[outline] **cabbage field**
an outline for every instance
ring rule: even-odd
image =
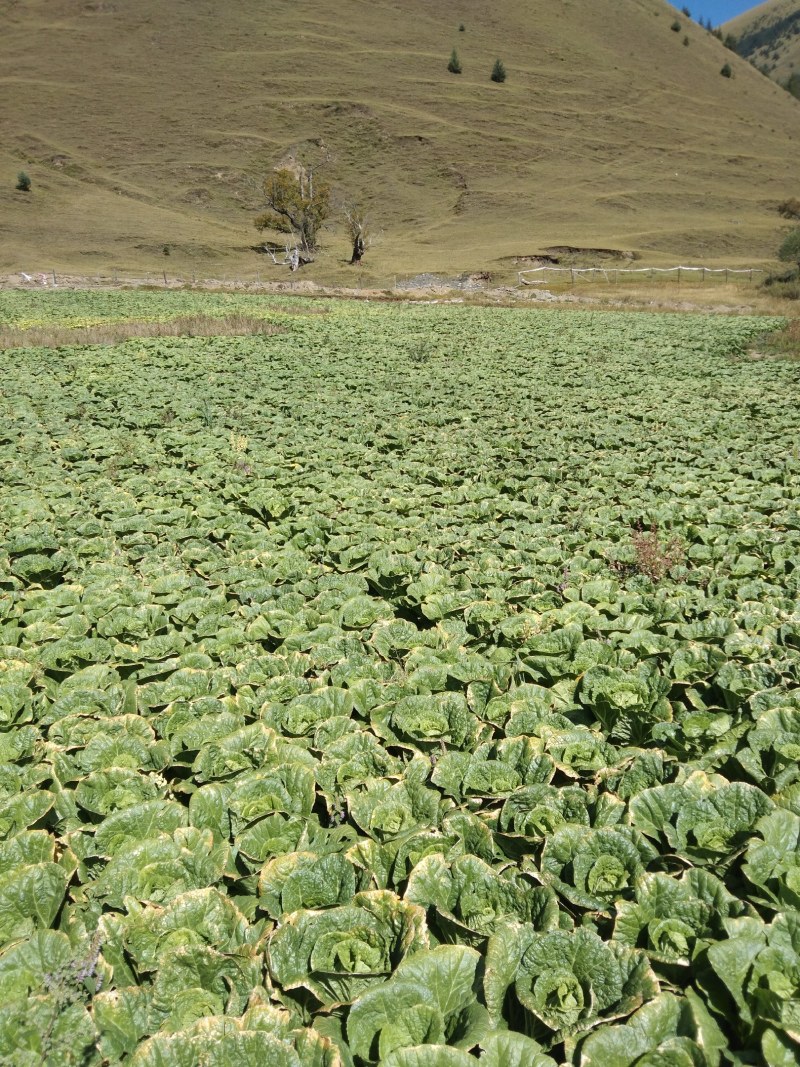
[[[20,1067],[121,1064],[137,1067],[708,1067],[797,1065],[800,1055],[800,397],[797,363],[748,357],[749,342],[777,322],[752,318],[330,302],[208,293],[3,293],[0,326],[85,326],[247,310],[280,328],[267,336],[130,339],[118,344],[6,349],[0,381],[0,1062]]]

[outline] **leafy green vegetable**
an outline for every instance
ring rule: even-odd
[[[631,1067],[635,1064],[667,1063],[676,1067],[717,1067],[721,1060],[721,1054],[728,1046],[717,1024],[708,1013],[693,990],[689,989],[684,1000],[666,992],[640,1008],[625,1024],[608,1027],[589,1035],[581,1045],[580,1067]]]
[[[792,363],[742,359],[750,340],[777,323],[757,317],[641,314],[308,300],[262,293],[257,313],[283,329],[279,336],[132,339],[119,345],[6,350],[0,410],[0,1060],[18,1065],[268,1064],[313,1067],[602,1064],[719,1067],[797,1062],[800,771],[799,462],[800,406]],[[0,320],[31,327],[253,311],[252,295],[196,292],[4,292]]]
[[[509,988],[513,986],[517,1001],[531,1018],[534,1035],[558,1040],[587,1030],[599,1020],[624,1017],[658,992],[658,983],[643,953],[628,949],[613,941],[608,945],[590,928],[542,932],[529,927],[506,926],[489,940],[484,984],[487,1004],[493,1020],[500,1020]]]
[[[424,1045],[445,1045],[469,1050],[484,1036],[487,1023],[487,1010],[477,1002],[477,979],[478,953],[462,946],[441,946],[406,959],[397,969],[389,982],[363,995],[354,1003],[348,1019],[348,1039],[354,1056],[365,1063],[384,1062],[399,1050]]]
[[[501,924],[511,921],[532,922],[537,929],[548,929],[558,924],[558,906],[553,892],[543,887],[533,887],[515,872],[499,872],[475,856],[465,855],[448,864],[441,855],[433,854],[422,859],[414,868],[409,877],[405,898],[427,909],[435,909],[437,931],[444,941],[458,941],[478,946]]]
[[[291,914],[270,938],[268,953],[270,975],[283,990],[290,991],[302,986],[312,992],[323,1005],[352,1002],[360,993],[388,978],[407,955],[428,946],[428,938],[423,909],[405,902],[389,891],[372,891],[357,894],[349,905],[321,910],[302,910]]]
[[[632,896],[637,881],[644,872],[644,866],[655,858],[656,852],[636,831],[627,827],[590,829],[585,827],[565,825],[557,829],[546,839],[541,858],[541,876],[546,883],[552,886],[569,901],[581,907],[599,911],[606,911],[614,901]]]

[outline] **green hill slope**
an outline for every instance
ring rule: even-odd
[[[660,0],[574,0],[534,6],[524,0],[445,0],[434,6],[419,0],[341,0],[337,3],[186,0],[137,0],[136,4],[75,0],[1,0],[0,75],[4,105],[0,117],[0,270],[59,268],[89,272],[112,265],[235,273],[266,265],[251,249],[258,239],[251,220],[261,208],[260,182],[267,169],[291,157],[326,163],[326,173],[340,194],[368,205],[375,238],[364,265],[376,277],[422,270],[494,269],[554,246],[619,249],[658,262],[754,263],[772,256],[777,241],[774,204],[796,192],[800,105],[690,21]],[[347,242],[341,226],[331,218],[312,277],[346,277]],[[490,82],[491,66],[499,56],[509,72],[505,85]],[[464,73],[449,75],[445,65],[457,46]],[[13,189],[20,168],[33,180],[28,195]],[[726,60],[733,65],[733,78],[719,76]]]
[[[725,24],[722,32],[731,34],[738,40],[737,51],[774,80],[783,84],[794,74],[800,75],[800,2],[796,0],[768,0]]]

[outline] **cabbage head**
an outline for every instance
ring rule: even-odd
[[[270,937],[267,952],[268,967],[272,978],[281,989],[289,991],[302,987],[309,990],[326,1007],[350,1002],[371,987],[382,984],[406,956],[428,946],[429,938],[423,909],[412,903],[404,901],[387,889],[358,893],[348,905],[319,910],[301,910],[289,915]]]
[[[529,926],[508,925],[489,938],[484,981],[485,999],[493,1022],[502,1020],[510,989],[528,1019],[529,1032],[536,1038],[552,1041],[581,1033],[599,1022],[624,1017],[658,993],[658,985],[645,954],[612,941],[606,943],[589,927],[567,930],[538,931]]]

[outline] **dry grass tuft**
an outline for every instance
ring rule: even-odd
[[[749,354],[751,358],[800,360],[800,318],[796,318],[789,321],[787,325],[781,329],[762,336],[755,343]]]
[[[655,523],[647,530],[640,522],[631,533],[630,545],[633,551],[633,560],[610,560],[611,569],[622,579],[634,575],[642,575],[654,582],[658,582],[667,576],[673,568],[684,564],[686,556],[686,545],[677,535],[662,539]]]
[[[631,534],[631,541],[636,558],[636,567],[639,573],[655,581],[663,579],[673,567],[683,563],[685,556],[685,547],[680,538],[674,536],[665,540],[660,539],[656,525],[648,531],[637,529]]]
[[[114,345],[133,338],[174,337],[198,337],[272,335],[286,332],[285,328],[256,317],[240,313],[217,317],[201,314],[184,316],[161,322],[135,321],[93,324],[89,326],[73,327],[46,325],[24,329],[6,326],[0,328],[0,348],[35,347],[55,348],[74,345]]]

